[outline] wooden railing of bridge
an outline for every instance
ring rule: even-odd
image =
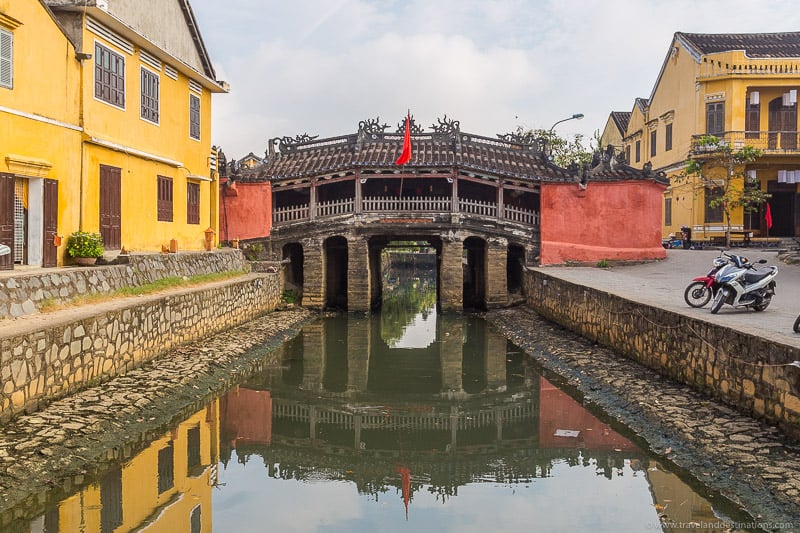
[[[503,206],[501,218],[498,214],[498,204],[494,202],[459,198],[456,202],[456,209],[453,209],[453,200],[449,197],[364,197],[361,202],[361,213],[413,214],[448,213],[453,212],[509,221],[534,227],[539,224],[540,216],[537,211],[508,205]],[[354,214],[356,210],[355,198],[348,198],[316,203],[313,213],[311,204],[302,204],[275,208],[273,212],[273,224],[278,225],[306,221],[323,218]]]

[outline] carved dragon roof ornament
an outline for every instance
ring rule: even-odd
[[[438,124],[431,125],[431,129],[436,133],[443,134],[457,134],[460,130],[460,121],[450,119],[445,115],[441,118],[437,118]]]
[[[359,133],[363,132],[364,133],[369,135],[378,134],[383,134],[385,130],[389,128],[389,125],[385,123],[380,125],[380,117],[378,116],[374,119],[369,119],[363,120],[359,122]]]
[[[413,134],[419,134],[424,132],[423,128],[415,123],[414,115],[410,115],[410,132]],[[398,123],[396,133],[401,134],[405,133],[405,117]]]
[[[306,133],[295,136],[294,138],[287,136],[275,139],[274,140],[278,145],[280,151],[290,151],[296,149],[300,145],[314,140],[319,137],[318,135],[312,136]]]
[[[502,134],[496,134],[498,138],[504,141],[517,144],[528,145],[535,145],[541,142],[541,139],[531,131],[522,132],[524,131],[518,131]]]

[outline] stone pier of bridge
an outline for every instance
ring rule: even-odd
[[[320,236],[313,236],[301,240],[303,256],[302,306],[314,309],[322,309],[331,306],[332,298],[345,303],[341,307],[350,312],[367,312],[379,305],[381,292],[381,247],[370,243],[370,237],[359,235],[347,235],[337,238],[347,245],[337,250],[334,259],[326,248],[326,239]],[[462,311],[466,305],[490,309],[507,306],[509,296],[507,282],[508,240],[500,237],[482,238],[470,237],[469,244],[465,236],[451,234],[431,237],[437,255],[436,268],[439,307],[443,311]],[[465,303],[465,286],[473,293],[469,301]],[[335,298],[331,295],[337,291],[343,293]]]

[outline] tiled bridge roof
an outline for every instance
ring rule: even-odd
[[[611,181],[637,179],[654,179],[654,173],[631,168],[612,153],[597,154],[592,168],[583,169],[578,167],[562,168],[548,161],[546,141],[528,135],[506,134],[492,138],[461,132],[457,122],[445,118],[428,134],[411,122],[412,158],[403,168],[404,172],[449,171],[456,167],[462,172],[472,172],[521,179],[562,182],[578,181],[587,175],[593,180]],[[402,150],[404,125],[400,125],[396,133],[385,133],[386,125],[378,125],[379,119],[360,122],[357,134],[321,139],[305,135],[270,139],[265,163],[254,168],[236,170],[238,180],[252,182],[256,181],[298,179],[360,169],[371,171],[399,170],[395,163]]]

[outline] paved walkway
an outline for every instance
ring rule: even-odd
[[[594,267],[541,267],[536,270],[568,281],[589,286],[642,303],[646,303],[773,340],[791,346],[800,347],[800,334],[795,334],[792,329],[794,322],[800,311],[800,265],[780,263],[777,251],[758,251],[754,249],[735,249],[733,253],[743,255],[753,262],[763,258],[771,265],[777,266],[779,270],[776,280],[776,295],[767,309],[761,313],[748,309],[735,309],[725,304],[716,316],[710,313],[710,304],[700,309],[691,308],[684,301],[684,290],[694,277],[705,275],[711,267],[713,259],[719,255],[719,251],[707,250],[667,250],[667,258],[661,261],[634,265],[616,266],[606,269]]]

